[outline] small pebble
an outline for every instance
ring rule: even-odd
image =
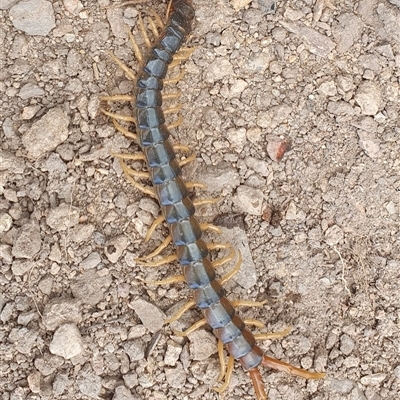
[[[52,354],[57,355],[66,359],[70,359],[82,353],[83,349],[83,342],[79,330],[75,324],[64,324],[57,329],[54,334],[52,340],[50,344],[49,349]]]

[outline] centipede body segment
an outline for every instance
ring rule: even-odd
[[[103,98],[107,100],[116,100],[133,99],[134,107],[134,115],[128,118],[120,118],[135,123],[136,133],[130,133],[115,121],[116,128],[131,138],[136,139],[141,148],[148,170],[148,175],[138,174],[137,177],[149,177],[154,188],[146,192],[157,198],[160,205],[162,216],[156,223],[166,222],[170,231],[170,238],[163,248],[171,241],[175,247],[176,254],[165,260],[170,261],[177,259],[182,268],[182,275],[160,283],[178,282],[184,280],[192,291],[193,299],[182,312],[194,305],[200,309],[204,317],[194,328],[207,324],[211,327],[220,344],[218,348],[221,361],[224,347],[229,355],[227,371],[223,367],[220,375],[226,375],[225,383],[215,390],[222,391],[228,385],[233,366],[233,360],[239,360],[244,370],[249,371],[254,387],[257,399],[267,399],[259,370],[262,365],[306,378],[313,379],[322,378],[326,374],[309,372],[264,355],[263,351],[256,343],[255,336],[247,328],[245,323],[237,314],[233,305],[227,298],[221,283],[226,279],[218,280],[214,267],[217,265],[209,260],[209,247],[202,237],[203,228],[195,216],[195,203],[190,199],[188,185],[182,178],[181,166],[170,139],[170,128],[166,125],[162,105],[162,93],[168,68],[172,64],[185,39],[191,31],[195,15],[192,0],[172,0],[168,15],[168,19],[158,37],[150,47],[146,56],[142,58],[142,66],[135,78],[135,88],[133,96],[125,98],[119,96]],[[286,335],[286,331],[281,333],[267,334],[262,338],[274,338]],[[135,174],[129,169],[125,171],[133,182]],[[132,182],[137,188],[143,189],[141,184]],[[115,119],[119,115],[105,112]],[[133,46],[137,54],[137,45],[133,40]],[[240,256],[236,269],[240,267]],[[129,155],[120,158],[130,159]]]

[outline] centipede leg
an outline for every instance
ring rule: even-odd
[[[151,9],[149,11],[150,13],[153,17],[156,22],[156,23],[160,29],[163,29],[165,26],[165,24],[161,17],[155,10]],[[157,34],[155,34],[156,37],[158,33],[157,31]]]
[[[152,252],[145,256],[136,259],[139,260],[147,260],[154,257],[158,255],[171,243],[172,239],[171,235],[168,235],[166,239]]]
[[[182,337],[186,337],[187,336],[191,333],[203,326],[207,324],[207,322],[205,318],[203,318],[198,321],[186,330],[182,332],[176,331],[175,330],[173,331],[175,335]]]
[[[132,122],[136,124],[136,120],[134,117],[130,116],[123,115],[109,112],[103,108],[100,108],[100,111],[104,114],[115,119],[124,121],[128,122]]]
[[[179,82],[183,77],[184,75],[184,71],[181,71],[177,76],[170,78],[168,78],[164,80],[164,84],[170,84]]]
[[[266,325],[262,322],[258,320],[254,319],[243,319],[243,321],[246,325],[250,325],[254,326],[258,328],[264,328],[265,326]]]
[[[111,96],[102,96],[99,98],[101,102],[102,101],[114,101],[112,102],[121,101],[127,101],[131,102],[135,100],[135,98],[134,96],[126,95],[115,95]]]
[[[218,353],[220,364],[220,373],[217,379],[218,383],[219,382],[222,380],[226,373],[226,365],[224,351],[224,345],[222,341],[220,340],[218,340]]]
[[[175,106],[164,109],[163,111],[165,115],[167,114],[176,113],[174,112],[179,112],[182,108],[182,104],[179,104],[175,105]]]
[[[138,138],[136,134],[131,132],[127,129],[121,125],[113,118],[112,120],[115,128],[120,132],[126,137],[132,139],[136,142],[138,142]]]
[[[216,392],[220,393],[226,390],[226,389],[229,385],[234,367],[234,358],[230,355],[228,359],[228,360],[225,377],[225,382],[219,387],[213,387],[213,390],[218,391]]]
[[[267,300],[265,300],[261,302],[244,300],[233,300],[231,302],[234,307],[242,306],[253,307],[257,307],[262,306],[267,303]]]
[[[265,392],[264,386],[261,375],[258,369],[254,368],[249,370],[249,372],[253,385],[255,391],[256,397],[257,400],[267,400],[267,396]]]
[[[177,256],[176,254],[161,258],[160,260],[149,262],[145,262],[138,260],[136,260],[138,265],[141,265],[147,267],[159,267],[177,260]]]
[[[291,365],[282,361],[264,355],[263,358],[262,365],[267,367],[273,369],[281,371],[300,377],[308,379],[322,379],[327,375],[324,373],[311,372]]]
[[[240,267],[242,263],[242,256],[240,250],[238,253],[238,260],[234,268],[228,273],[221,278],[219,282],[222,285],[232,278],[240,269]]]
[[[186,181],[186,186],[188,189],[192,189],[198,187],[196,188],[206,189],[207,186],[203,183],[199,182],[194,182],[188,181],[187,183]]]
[[[142,192],[154,198],[157,198],[153,189],[145,186],[141,184],[134,179],[128,174],[124,174],[126,175],[126,179],[136,188]]]
[[[273,332],[256,334],[254,335],[255,339],[259,340],[263,340],[278,339],[286,336],[291,332],[292,328],[290,326],[283,331],[279,332]]]
[[[212,224],[205,223],[201,223],[200,226],[203,231],[208,230],[214,231],[215,233],[222,234],[222,230],[219,227]]]
[[[167,126],[168,130],[170,130],[179,126],[183,123],[183,118],[182,116],[178,116],[180,117],[174,122],[168,125]]]
[[[174,99],[180,97],[182,94],[183,93],[179,91],[177,92],[167,93],[162,95],[163,100],[168,99]]]
[[[204,205],[215,204],[221,201],[222,199],[220,196],[219,198],[207,199],[198,199],[193,201],[193,205],[194,203],[195,207],[197,207],[201,205]]]
[[[149,179],[150,177],[149,173],[145,171],[138,171],[128,166],[124,163],[124,165],[123,169],[125,173],[136,177],[145,179]]]
[[[134,52],[137,59],[140,63],[143,62],[143,55],[137,43],[135,38],[128,27],[127,26],[127,31],[130,41],[132,47]]]
[[[182,307],[172,316],[165,320],[166,323],[171,323],[177,320],[187,311],[191,308],[196,305],[196,302],[193,300],[191,300],[188,302]]]
[[[148,49],[152,47],[152,44],[147,34],[147,32],[144,25],[143,19],[139,13],[138,18],[138,23],[140,31],[146,46]]]
[[[136,79],[136,75],[134,71],[126,65],[123,61],[118,58],[112,53],[110,52],[109,54],[110,56],[113,60],[127,75],[132,81],[135,81]]]
[[[151,285],[167,285],[173,283],[178,283],[185,282],[185,279],[183,275],[176,275],[178,276],[173,276],[165,279],[163,280],[155,281],[157,280],[148,280],[140,279],[143,283]]]

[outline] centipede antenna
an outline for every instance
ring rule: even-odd
[[[156,23],[160,29],[164,29],[165,28],[165,24],[161,17],[154,9],[150,9],[149,11],[150,13],[153,17],[156,22]]]
[[[141,63],[143,62],[143,55],[137,43],[135,38],[132,33],[129,27],[128,26],[126,27],[128,36],[135,55],[138,61]]]

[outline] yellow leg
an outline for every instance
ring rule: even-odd
[[[126,137],[132,139],[136,142],[138,142],[138,138],[136,134],[131,132],[127,129],[121,125],[113,118],[112,120],[115,128],[120,132]]]
[[[121,160],[126,160],[141,161],[145,161],[145,157],[144,154],[140,153],[133,154],[117,153],[111,153],[113,156],[118,158]],[[122,168],[124,168],[123,166]]]
[[[143,56],[137,43],[129,28],[130,27],[127,27],[127,31],[130,41],[132,47],[134,51],[136,57],[140,64],[141,63],[143,62]]]
[[[161,223],[165,221],[165,220],[164,216],[160,215],[162,216],[157,217],[149,229],[149,230],[146,235],[145,240],[145,242],[148,242],[150,239],[155,230]]]
[[[256,334],[253,336],[258,340],[265,340],[278,339],[286,336],[291,332],[292,328],[290,326],[283,331],[279,332],[264,333]]]
[[[218,197],[220,198],[209,199],[205,199],[195,200],[194,199],[193,204],[197,207],[201,205],[215,204],[221,201],[222,199],[222,197]]]
[[[141,34],[143,38],[147,48],[150,49],[152,45],[152,44],[147,34],[147,32],[144,25],[143,19],[139,13],[138,19],[138,23]]]
[[[183,160],[179,161],[179,166],[181,167],[188,164],[193,161],[195,160],[196,156],[197,155],[193,154],[192,155]]]
[[[214,233],[222,234],[222,230],[219,227],[212,224],[205,223],[201,223],[200,226],[202,230],[203,231],[210,230],[216,232]]]
[[[150,26],[150,30],[152,31],[154,38],[157,38],[159,35],[158,29],[156,24],[153,19],[149,17],[148,19],[147,19]]]
[[[188,48],[182,49],[179,53],[175,55],[173,60],[171,64],[170,63],[170,68],[176,67],[177,66],[183,61],[187,60],[195,50],[195,47],[191,48]]]
[[[175,335],[182,337],[185,337],[199,328],[207,324],[207,322],[205,318],[202,319],[198,321],[189,328],[186,330],[182,332],[176,331],[175,330],[173,331]]]
[[[263,366],[291,374],[300,377],[308,379],[322,379],[327,375],[324,373],[320,373],[312,372],[299,368],[293,366],[289,364],[279,360],[264,355],[262,363]]]
[[[136,188],[146,194],[154,198],[156,198],[156,196],[153,189],[145,186],[141,184],[135,180],[128,174],[126,174],[126,177],[129,182]]]
[[[168,78],[164,80],[164,84],[170,84],[179,82],[183,77],[184,75],[184,71],[181,71],[177,76],[170,78]]]
[[[124,63],[112,53],[110,51],[110,56],[113,60],[127,75],[132,81],[134,81],[136,80],[136,76],[135,72],[131,69]]]
[[[153,17],[160,29],[163,29],[165,26],[165,24],[160,16],[157,12],[152,9],[150,9],[150,13]]]
[[[183,123],[183,117],[181,116],[179,116],[178,120],[177,120],[174,122],[168,125],[167,124],[167,129],[170,130],[179,126]]]
[[[112,102],[121,101],[134,101],[135,99],[135,97],[134,96],[126,95],[115,95],[111,96],[101,96],[99,99],[102,101],[114,101]]]
[[[142,266],[149,267],[159,267],[177,260],[177,255],[174,254],[163,258],[159,260],[150,262],[146,262],[138,260],[136,260],[137,264]]]
[[[238,260],[234,268],[228,273],[221,278],[219,282],[222,285],[232,278],[239,270],[242,263],[242,256],[240,251],[238,251]]]
[[[247,325],[251,325],[260,328],[264,328],[265,326],[266,325],[262,322],[258,320],[252,319],[244,319],[243,322]]]
[[[222,380],[226,373],[226,365],[224,351],[224,345],[222,341],[220,340],[218,340],[218,353],[220,364],[220,373],[217,379],[218,383],[219,382]]]
[[[162,95],[163,100],[168,99],[174,99],[180,97],[182,94],[182,92],[178,91],[179,92],[167,93]]]
[[[194,300],[191,300],[185,304],[179,311],[169,318],[164,321],[167,323],[171,323],[179,319],[182,315],[196,304]]]
[[[176,113],[174,112],[179,112],[182,108],[182,104],[178,104],[178,105],[168,108],[164,109],[163,112],[165,115],[167,114]]]
[[[124,121],[128,122],[132,122],[136,124],[136,120],[134,117],[130,116],[123,115],[109,112],[103,108],[100,108],[100,111],[104,114],[113,118]]]
[[[187,188],[192,189],[197,187],[198,188],[206,189],[204,188],[208,187],[204,184],[199,182],[189,182],[191,181],[187,182],[186,183]]]
[[[173,276],[165,279],[163,280],[156,281],[150,280],[151,281],[140,279],[139,277],[139,280],[146,284],[153,285],[165,285],[173,283],[176,283],[185,282],[185,279],[183,275],[176,275],[178,276]]]
[[[231,301],[231,302],[234,307],[243,306],[252,307],[256,307],[261,306],[267,303],[267,300],[261,301],[263,302],[259,302],[244,300],[233,300],[235,301]]]
[[[154,257],[158,255],[171,243],[172,239],[170,235],[168,235],[166,239],[162,242],[160,246],[157,247],[154,251],[147,255],[139,258],[136,259],[138,260],[147,260]]]
[[[235,256],[235,251],[232,247],[229,255],[218,260],[213,261],[212,264],[214,268],[220,267],[221,266],[233,260]],[[210,249],[210,248],[208,245],[207,247]],[[214,246],[211,247],[215,248]],[[212,243],[211,245],[213,245]]]
[[[139,178],[148,179],[150,178],[150,174],[148,172],[144,171],[138,171],[128,166],[124,163],[124,167],[123,168],[125,173]]]
[[[225,382],[219,387],[213,387],[213,388],[216,392],[221,393],[226,390],[230,382],[234,366],[234,358],[231,356],[229,356],[226,373],[225,376]]]

